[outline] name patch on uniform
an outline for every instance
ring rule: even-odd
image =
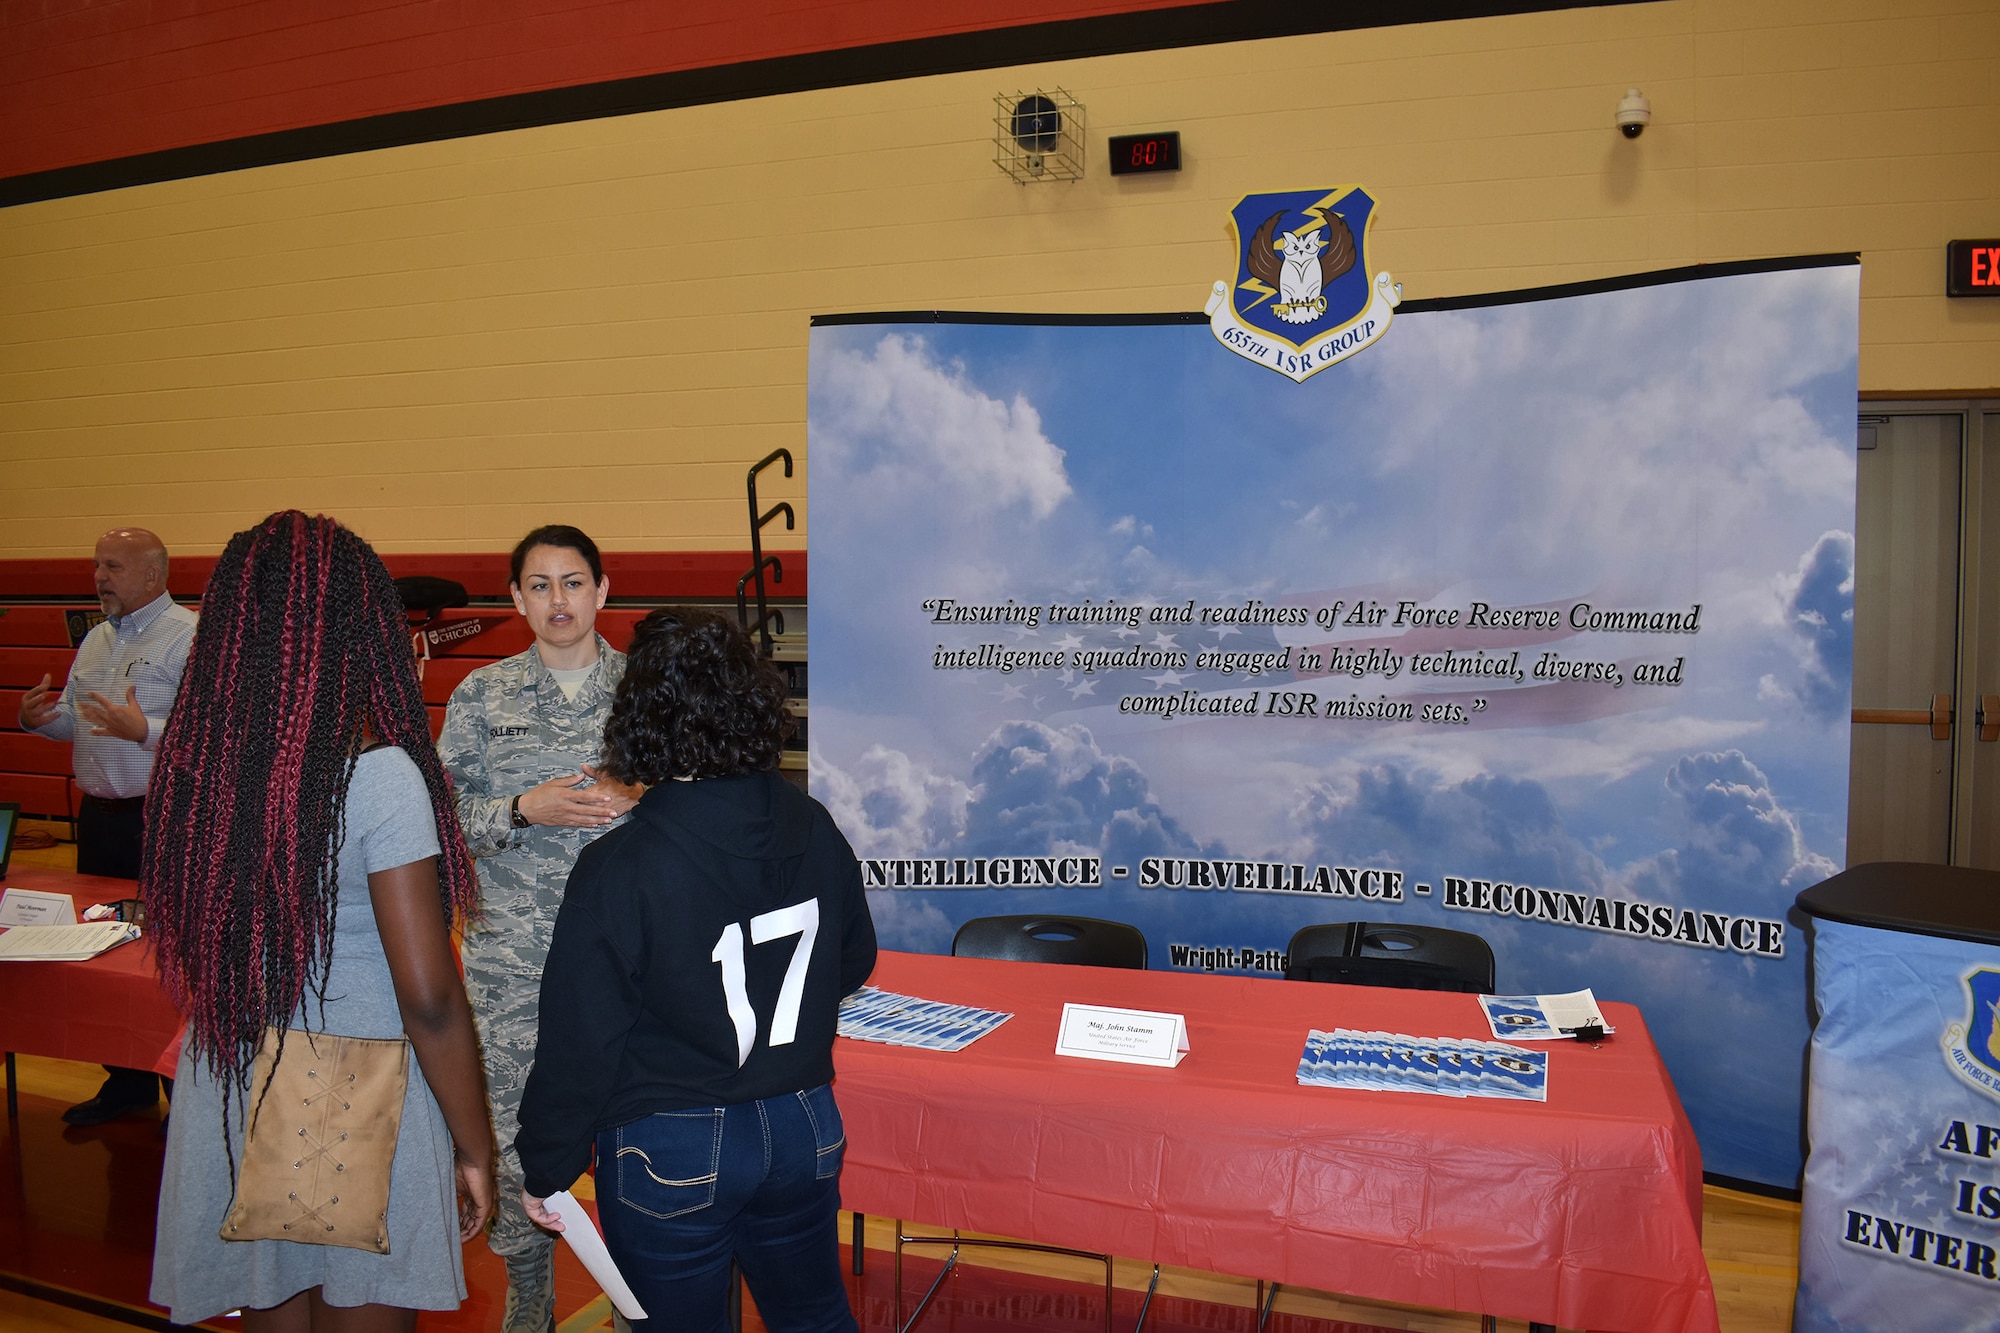
[[[527,726],[492,726],[488,728],[489,737],[494,738],[516,736],[529,734],[531,728]]]

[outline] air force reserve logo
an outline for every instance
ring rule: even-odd
[[[1367,347],[1386,332],[1402,292],[1385,271],[1370,279],[1365,242],[1376,204],[1359,186],[1341,186],[1331,189],[1248,195],[1231,211],[1231,229],[1236,240],[1237,268],[1234,285],[1218,280],[1206,305],[1213,333],[1227,348],[1299,382]]]
[[[1944,1035],[1943,1046],[1947,1062],[1960,1077],[1990,1096],[2000,1099],[2000,970],[1980,967],[1962,978],[1968,992],[1969,1012],[1966,1023],[1949,1025]]]

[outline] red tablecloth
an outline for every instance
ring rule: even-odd
[[[871,983],[890,991],[1005,1010],[1015,1017],[962,1053],[942,1053],[845,1040],[836,1043],[837,1089],[848,1137],[842,1205],[868,1214],[993,1233],[1379,1299],[1599,1330],[1716,1331],[1718,1315],[1700,1242],[1701,1168],[1695,1137],[1637,1009],[1604,1005],[1618,1035],[1597,1047],[1550,1043],[1550,1096],[1545,1104],[1299,1087],[1294,1077],[1308,1029],[1343,1027],[1423,1035],[1491,1038],[1473,997],[1181,973],[1120,971],[884,953]],[[1173,1070],[1055,1056],[1057,1022],[1065,1000],[1185,1014],[1191,1054]]]
[[[178,1055],[181,1019],[164,994],[144,940],[121,945],[96,958],[81,962],[0,962],[0,1050],[155,1071],[172,1077]],[[94,903],[133,897],[135,886],[131,880],[79,875],[54,869],[14,866],[5,878],[7,887],[71,894],[79,912]]]

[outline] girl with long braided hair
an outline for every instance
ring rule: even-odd
[[[331,519],[287,510],[232,538],[214,570],[179,697],[159,745],[150,788],[142,885],[162,981],[188,1020],[163,1171],[151,1296],[184,1324],[239,1309],[250,1333],[414,1328],[416,1309],[455,1309],[465,1296],[460,1247],[492,1214],[494,1146],[474,1030],[449,938],[453,917],[472,908],[477,883],[430,733],[401,604],[385,566],[361,538]],[[251,1074],[268,1029],[287,1034],[277,1065],[311,1048],[314,1035],[407,1040],[412,1053],[386,1197],[386,1252],[282,1239],[224,1240],[237,1197],[246,1123],[261,1115],[263,1091]]]

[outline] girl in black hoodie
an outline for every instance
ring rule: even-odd
[[[729,1261],[740,1263],[760,1313],[774,1333],[855,1329],[839,1271],[835,1226],[844,1135],[830,1085],[838,1003],[872,972],[877,946],[856,858],[826,810],[775,771],[791,722],[784,683],[733,621],[701,609],[661,608],[639,623],[605,736],[604,771],[649,788],[628,822],[587,847],[569,879],[542,982],[540,1034],[515,1141],[525,1170],[524,1206],[541,1225],[556,1226],[542,1200],[576,1181],[596,1154],[601,1221],[609,1249],[649,1315],[695,1331],[725,1328]]]

